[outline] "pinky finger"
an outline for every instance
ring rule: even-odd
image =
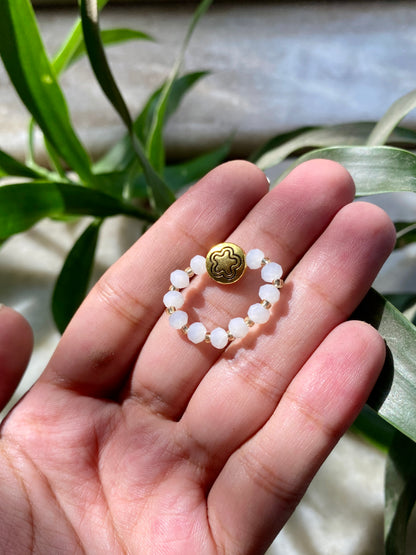
[[[332,331],[302,368],[289,386],[272,416],[262,429],[230,457],[211,490],[208,499],[208,504],[211,526],[218,545],[227,553],[249,553],[266,548],[283,526],[304,494],[311,480],[339,439],[354,420],[370,393],[384,362],[385,354],[384,342],[375,330],[363,322],[345,322]]]
[[[26,369],[33,347],[33,336],[31,328],[25,318],[11,308],[0,305],[0,410],[2,410],[10,399]]]

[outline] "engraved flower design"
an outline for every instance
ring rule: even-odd
[[[244,261],[241,256],[234,252],[232,248],[228,246],[226,246],[219,251],[212,253],[210,257],[212,264],[211,272],[216,279],[220,279],[231,282],[236,280],[239,274],[241,274],[241,268],[244,267]]]

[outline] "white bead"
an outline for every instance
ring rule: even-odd
[[[210,341],[213,346],[218,349],[222,349],[223,348],[227,345],[228,341],[228,336],[227,331],[220,327],[218,327],[211,331],[210,336]]]
[[[280,292],[278,288],[273,285],[269,284],[264,284],[266,285],[262,285],[259,289],[259,296],[261,300],[266,300],[272,304],[278,301],[280,297]]]
[[[230,320],[228,328],[232,336],[236,338],[242,338],[248,333],[249,329],[245,322],[243,318],[239,317]]]
[[[248,310],[248,315],[249,319],[258,324],[262,324],[268,321],[270,317],[270,312],[264,307],[259,303],[257,303],[250,306]]]
[[[192,270],[196,275],[200,275],[206,272],[206,258],[200,255],[197,255],[192,258],[190,262],[190,266]]]
[[[257,249],[251,249],[246,255],[246,262],[247,266],[251,269],[257,269],[261,267],[261,264],[264,257],[264,253],[261,250]]]
[[[171,284],[175,287],[179,289],[183,289],[189,285],[189,278],[188,274],[184,271],[182,270],[175,270],[170,274],[170,278]]]
[[[169,316],[169,322],[172,327],[178,330],[182,328],[187,324],[188,320],[188,316],[186,312],[179,310],[178,310],[174,312]]]
[[[164,305],[168,308],[171,307],[178,309],[182,307],[184,303],[184,299],[182,294],[178,291],[169,291],[164,295],[163,300]]]
[[[205,327],[202,323],[198,322],[196,322],[190,325],[187,333],[188,339],[192,342],[196,344],[201,342],[204,341],[207,331]]]
[[[264,281],[272,283],[275,280],[280,279],[283,273],[282,267],[278,264],[274,262],[269,262],[263,266],[261,272],[261,276]]]

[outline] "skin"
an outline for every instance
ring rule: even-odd
[[[298,167],[270,193],[265,175],[247,162],[234,162],[218,167],[182,196],[138,242],[102,277],[74,317],[40,379],[4,421],[0,441],[0,553],[71,553],[240,554],[264,552],[297,505],[314,474],[361,409],[378,376],[385,357],[384,342],[373,327],[347,319],[367,291],[394,244],[394,227],[384,212],[369,203],[352,203],[355,188],[350,176],[340,165],[327,161],[312,161]],[[247,250],[258,247],[284,268],[285,284],[268,324],[253,327],[245,338],[231,343],[223,353],[204,343],[196,346],[169,325],[161,299],[168,288],[170,271],[188,266],[191,257],[229,239]],[[199,319],[210,329],[246,312],[249,305],[256,301],[259,273],[249,271],[244,279],[232,286],[221,286],[204,277],[194,280],[186,293],[186,307],[192,321]],[[6,404],[26,366],[33,340],[27,323],[10,308],[0,309],[1,402]]]

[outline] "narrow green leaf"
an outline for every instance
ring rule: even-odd
[[[416,293],[398,293],[394,294],[384,294],[383,296],[401,312],[404,312],[415,304],[416,300]]]
[[[365,145],[369,135],[376,124],[375,122],[356,122],[323,127],[303,127],[287,133],[280,134],[270,140],[249,158],[263,170],[278,164],[298,151],[334,146]],[[416,145],[416,131],[397,126],[389,137],[389,144],[411,146]]]
[[[409,151],[392,147],[377,146],[373,147],[337,147],[315,150],[301,157],[296,163],[297,165],[307,160],[316,159],[326,159],[340,162],[350,173],[355,181],[357,197],[388,192],[407,191],[416,192],[416,156]]]
[[[198,71],[185,74],[181,77],[177,77],[173,82],[168,96],[164,118],[164,125],[169,119],[177,110],[184,97],[198,81],[211,73],[207,71]],[[134,123],[134,128],[137,135],[144,144],[149,138],[153,121],[155,117],[155,113],[161,100],[162,95],[169,82],[166,82],[151,95],[142,111],[136,119]]]
[[[101,30],[100,32],[103,45],[108,46],[112,46],[134,40],[142,40],[153,41],[154,39],[149,35],[141,31],[125,28],[113,28],[115,29]],[[86,54],[86,49],[83,39],[73,53],[68,65],[74,63]]]
[[[38,29],[30,0],[1,0],[0,5],[0,52],[4,65],[17,92],[47,138],[59,154],[86,184],[93,182],[89,158],[73,129],[65,100],[45,51]]]
[[[165,158],[163,140],[163,132],[168,101],[175,81],[182,65],[186,50],[195,28],[198,22],[212,4],[212,0],[203,0],[194,13],[185,38],[176,61],[169,77],[161,92],[154,114],[150,131],[146,145],[146,151],[149,157],[150,162],[157,171],[162,172],[165,162]]]
[[[51,167],[54,169],[61,179],[67,180],[66,173],[62,165],[59,155],[56,151],[53,146],[45,136],[44,141],[46,151],[49,157]]]
[[[396,243],[395,248],[402,248],[406,246],[411,243],[416,242],[416,223],[404,222],[395,222],[396,232]]]
[[[400,432],[396,432],[388,455],[385,476],[385,555],[406,555],[406,538],[408,521],[416,500],[416,444]]]
[[[261,150],[254,162],[263,170],[276,165],[298,150],[314,147],[326,147],[338,145],[363,145],[374,126],[374,122],[357,122],[359,123],[341,124],[327,127],[307,128],[303,128],[297,132],[292,132],[292,136],[285,134],[274,138]]]
[[[114,107],[128,128],[132,126],[131,118],[127,107],[112,74],[106,57],[101,39],[98,21],[98,13],[97,0],[80,0],[80,9],[83,33],[85,45],[90,62],[95,75],[103,91]]]
[[[129,135],[125,135],[96,163],[94,167],[96,171],[105,173],[117,171],[124,171],[135,159],[135,153]],[[210,72],[200,71],[190,73],[176,79],[173,85],[169,99],[165,115],[165,123],[177,109],[184,96],[198,81]],[[161,93],[164,85],[150,96],[143,109],[134,122],[134,131],[141,142],[146,143],[154,113],[160,98]]]
[[[87,292],[93,266],[96,247],[100,228],[102,220],[96,218],[86,229],[78,239],[72,248],[67,257],[55,285],[52,300],[52,312],[58,330],[63,334],[69,322],[84,299]]]
[[[375,327],[386,341],[387,353],[384,367],[368,401],[369,405],[391,424],[414,441],[416,440],[416,327],[409,322],[392,304],[372,289],[366,296],[352,316],[352,318],[366,321]]]
[[[367,145],[370,146],[381,145],[386,143],[391,133],[401,120],[411,111],[416,107],[416,90],[414,90],[395,101],[385,114],[379,121],[368,138]]]
[[[124,171],[114,172],[96,174],[97,185],[97,189],[103,192],[119,199],[123,199],[123,192],[125,188],[126,182],[129,178],[128,172]],[[146,185],[143,174],[139,174],[143,177],[143,186],[142,197],[146,197]]]
[[[201,178],[224,160],[229,152],[231,141],[229,141],[219,148],[179,164],[171,165],[166,166],[164,170],[164,179],[169,185],[172,191],[177,192]],[[137,199],[144,199],[146,196],[146,184],[144,174],[135,172],[133,176],[127,177],[125,172],[114,172],[107,174],[100,174],[96,176],[100,181],[100,190],[116,196],[122,194],[122,186],[127,178],[131,180],[130,187],[132,196]]]
[[[187,161],[174,165],[165,166],[164,176],[166,181],[173,191],[177,192],[182,188],[198,180],[222,162],[223,162],[229,153],[231,145],[231,139],[218,148]]]
[[[0,149],[0,176],[4,176],[8,175],[21,177],[34,178],[34,179],[39,178],[39,173],[33,169],[18,161],[14,158],[5,152]]]
[[[249,157],[250,161],[257,164],[260,159],[271,151],[276,149],[283,145],[299,138],[303,135],[313,131],[322,129],[322,127],[312,126],[304,126],[299,128],[281,133],[273,137],[254,151]],[[266,167],[275,166],[274,157],[271,161],[271,165]],[[276,158],[279,162],[281,158],[278,154]],[[316,147],[323,145],[316,145],[312,145]]]
[[[152,222],[155,218],[146,211],[137,209],[129,204],[99,191],[67,183],[36,182],[5,185],[0,188],[0,240],[6,239],[12,235],[26,230],[38,221],[46,217],[52,217],[90,215],[100,217],[113,216],[117,214],[123,214]]]
[[[80,0],[80,8],[84,40],[91,66],[103,91],[127,127],[133,147],[140,162],[147,180],[150,199],[155,209],[161,212],[174,202],[175,197],[163,180],[153,168],[146,156],[144,149],[134,132],[133,123],[126,104],[116,84],[107,60],[101,39],[98,21],[97,0]]]
[[[362,437],[367,441],[380,450],[386,452],[389,450],[393,437],[396,431],[395,428],[382,418],[372,409],[367,405],[365,405],[351,427],[351,431]]]
[[[56,75],[59,75],[64,69],[70,65],[75,54],[83,43],[82,28],[81,19],[77,17],[77,19],[68,35],[53,60],[52,65]],[[99,10],[103,8],[107,4],[109,0],[98,0],[97,5]]]

